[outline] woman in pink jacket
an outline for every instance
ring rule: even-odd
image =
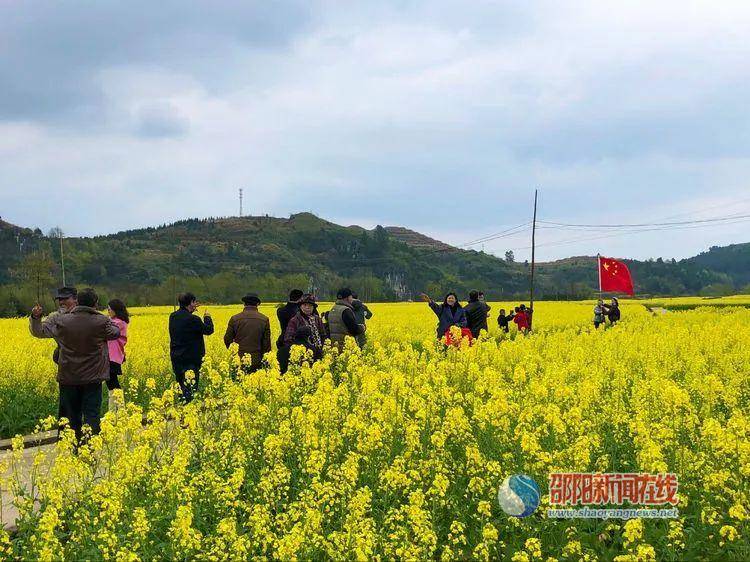
[[[113,323],[120,329],[120,336],[117,340],[112,340],[108,342],[110,372],[110,377],[107,383],[109,391],[109,397],[108,401],[109,409],[112,410],[114,406],[112,391],[121,388],[119,379],[122,375],[122,365],[125,361],[125,348],[127,341],[127,331],[129,320],[129,315],[124,302],[118,299],[113,299],[108,302],[108,313]]]

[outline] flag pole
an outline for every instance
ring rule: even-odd
[[[601,257],[599,253],[597,253],[597,266],[599,285],[599,298],[600,300],[602,296],[601,279]]]
[[[538,189],[535,189],[534,204],[532,231],[532,248],[531,261],[530,284],[530,309],[533,311],[529,317],[529,331],[532,327],[533,317],[534,293],[534,283],[535,261],[535,235],[537,211],[537,207]]]

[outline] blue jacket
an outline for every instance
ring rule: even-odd
[[[437,335],[438,339],[442,338],[447,330],[454,325],[465,327],[467,326],[467,321],[465,311],[460,304],[457,306],[455,312],[448,306],[444,304],[439,305],[433,301],[429,301],[429,305],[438,318]]]

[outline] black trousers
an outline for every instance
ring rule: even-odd
[[[199,381],[199,374],[202,363],[202,359],[200,360],[191,362],[179,363],[173,361],[172,364],[176,379],[181,389],[184,401],[187,403],[193,400],[194,394],[198,389]],[[187,381],[185,376],[188,371],[194,371],[194,379],[192,383]]]
[[[113,361],[109,362],[110,369],[109,373],[110,377],[106,383],[109,390],[120,389],[121,387],[119,377],[122,376],[122,365]]]
[[[98,434],[100,430],[101,407],[102,401],[102,386],[101,382],[81,385],[59,385],[59,417],[68,418],[70,427],[75,431],[77,439],[81,441],[83,425],[88,425],[91,429],[92,434]]]
[[[281,374],[286,373],[288,369],[290,353],[290,346],[280,346],[277,350],[277,357],[279,364]]]

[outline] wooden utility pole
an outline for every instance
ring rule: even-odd
[[[58,229],[59,234],[60,248],[61,267],[62,277],[62,283],[63,287],[67,286],[66,282],[65,265],[64,253],[63,242],[63,231],[60,229]]]
[[[176,274],[173,270],[172,280],[172,284],[173,304],[173,312],[176,311],[177,303],[176,281]]]
[[[535,235],[537,211],[537,206],[538,190],[535,188],[534,205],[532,231],[532,246],[530,280],[530,308],[532,312],[529,318],[529,329],[531,330],[533,321],[534,291],[535,254]]]

